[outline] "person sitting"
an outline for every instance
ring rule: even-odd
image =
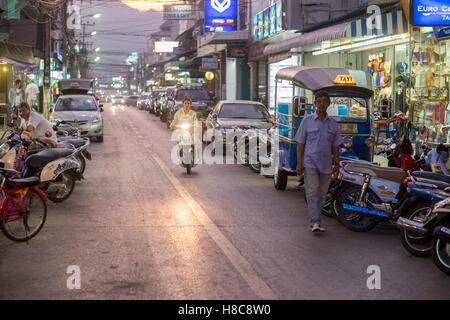
[[[20,127],[21,129],[30,133],[32,138],[35,139],[45,138],[47,142],[48,140],[56,148],[57,142],[57,136],[52,127],[49,121],[45,119],[42,115],[31,109],[28,103],[24,102],[19,105],[19,113],[21,118],[21,122]],[[47,131],[51,133],[50,137],[46,136]]]

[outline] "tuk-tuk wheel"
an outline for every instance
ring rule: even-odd
[[[274,185],[277,190],[285,190],[287,185],[288,176],[286,172],[277,168],[275,171],[273,178],[274,178]]]

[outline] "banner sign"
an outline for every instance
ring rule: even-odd
[[[433,27],[436,39],[439,41],[450,39],[450,27]]]
[[[282,24],[283,18],[282,3],[281,1],[277,1],[267,8],[255,15],[252,20],[253,34],[253,40],[260,40],[268,37],[282,31]]]
[[[179,4],[177,5],[173,4],[175,5],[164,5],[164,10],[163,19],[166,20],[184,20],[191,19],[192,10],[192,6],[190,5]]]
[[[419,26],[450,26],[450,2],[447,0],[412,0],[411,3],[412,21],[412,25]]]
[[[208,70],[211,69],[218,69],[218,58],[202,58],[202,69]]]
[[[216,32],[237,31],[237,0],[205,0],[205,32]]]
[[[173,53],[175,47],[178,47],[179,43],[178,41],[155,41],[154,44],[154,49],[156,53]]]

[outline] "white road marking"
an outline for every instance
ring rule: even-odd
[[[245,280],[256,295],[266,300],[276,300],[279,298],[276,294],[256,272],[249,263],[225,236],[209,217],[199,204],[189,193],[160,158],[152,152],[152,147],[144,141],[143,146],[148,150],[149,154],[155,161],[172,184],[190,208],[193,213],[201,224],[207,231],[210,236],[221,249],[236,269]],[[134,127],[132,127],[137,136],[139,131]]]

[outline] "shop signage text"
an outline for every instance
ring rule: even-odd
[[[216,58],[202,58],[202,69],[208,70],[209,69],[218,69],[218,59]]]
[[[434,32],[437,40],[440,41],[450,39],[450,27],[434,27]]]
[[[164,5],[164,10],[163,19],[166,20],[182,20],[191,19],[191,15],[192,9],[191,5]]]
[[[205,32],[216,32],[237,31],[237,0],[205,0]]]
[[[450,4],[448,0],[412,0],[411,3],[412,20],[412,24],[418,26],[450,26]]]

